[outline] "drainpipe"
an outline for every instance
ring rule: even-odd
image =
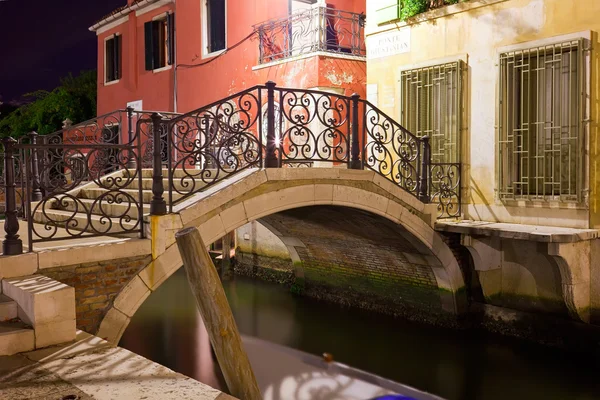
[[[177,95],[177,87],[178,83],[177,78],[177,32],[176,25],[177,27],[177,19],[176,21],[177,15],[176,10],[177,0],[174,0],[174,4],[173,9],[174,16],[173,21],[174,21],[173,32],[174,37],[173,40],[173,67],[174,75],[173,98],[173,110],[176,114],[178,112]]]

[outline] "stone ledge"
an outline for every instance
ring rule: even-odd
[[[506,239],[525,240],[538,242],[555,243],[572,243],[582,241],[598,239],[600,235],[600,230],[590,229],[579,229],[547,226],[514,224],[479,221],[463,220],[465,221],[438,221],[435,225],[435,230],[439,232],[447,232],[472,235],[485,236],[493,236]]]

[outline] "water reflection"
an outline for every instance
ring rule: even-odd
[[[276,285],[238,278],[225,287],[238,327],[243,335],[249,335],[314,354],[332,353],[338,361],[452,400],[559,399],[587,400],[600,398],[600,384],[596,379],[599,364],[592,356],[580,357],[555,350],[486,335],[480,332],[460,332],[419,325],[372,313],[344,308],[293,296],[286,289]],[[182,268],[149,297],[133,318],[122,339],[121,346],[216,388],[224,389],[224,381],[211,353],[209,341],[198,314]]]

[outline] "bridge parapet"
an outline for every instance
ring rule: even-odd
[[[383,112],[357,95],[346,96],[320,91],[276,87],[275,83],[267,82],[185,114],[138,112],[130,108],[113,112],[48,135],[39,136],[34,132],[18,141],[8,138],[4,139],[5,237],[3,254],[21,254],[24,245],[19,235],[19,213],[26,222],[28,250],[32,251],[34,244],[59,240],[121,235],[145,237],[144,214],[164,215],[184,200],[244,170],[254,168],[285,168],[323,165],[341,168],[372,171],[424,204],[437,203],[438,217],[460,217],[460,164],[432,164],[428,137],[416,137]],[[17,181],[23,187],[17,191]]]

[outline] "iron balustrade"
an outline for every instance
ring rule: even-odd
[[[286,18],[273,20],[253,26],[258,35],[259,45],[259,64],[267,63],[281,59],[317,52],[323,52],[338,53],[362,57],[366,57],[366,50],[364,38],[365,15],[321,6],[317,6],[306,10],[292,14]]]
[[[120,110],[48,135],[29,134],[18,141],[4,138],[4,183],[6,211],[5,229],[7,233],[4,243],[5,254],[19,254],[19,201],[27,226],[30,252],[34,243],[85,237],[110,235],[143,236],[144,202],[153,216],[172,212],[175,204],[248,168],[288,168],[328,166],[371,170],[384,177],[425,203],[437,203],[439,218],[459,217],[461,201],[460,185],[461,167],[459,163],[432,163],[429,138],[414,135],[372,104],[356,95],[347,96],[321,91],[276,87],[274,82],[248,89],[185,114]],[[144,198],[144,177],[151,178],[152,199]],[[23,185],[18,202],[18,184]]]

